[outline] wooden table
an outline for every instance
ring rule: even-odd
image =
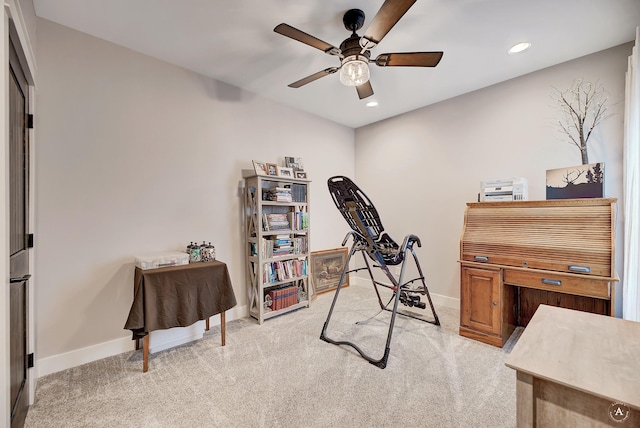
[[[540,305],[506,361],[507,366],[517,371],[517,427],[597,427],[601,426],[640,427],[640,323],[578,311],[544,305]]]
[[[225,346],[226,323],[225,312],[237,304],[226,264],[218,261],[213,261],[145,270],[136,267],[134,277],[134,298],[129,315],[124,328],[132,331],[132,337],[136,342],[136,349],[139,349],[139,340],[143,338],[143,371],[148,372],[149,332],[156,330],[189,326],[200,320],[206,320],[206,330],[209,330],[209,317],[221,314],[221,344]]]

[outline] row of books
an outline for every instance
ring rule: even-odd
[[[258,246],[255,242],[250,242],[250,255],[256,257],[258,256],[258,251],[260,251],[260,256],[264,258],[276,258],[282,256],[301,254],[306,254],[308,251],[308,241],[306,237],[291,237],[288,235],[277,235],[272,238],[263,238]]]
[[[274,311],[280,310],[298,303],[298,286],[289,286],[282,288],[269,290],[266,294],[268,295],[271,301],[270,309]]]
[[[308,269],[308,264],[306,259],[292,259],[294,260],[276,261],[264,264],[263,279],[264,284],[285,281],[290,279],[307,275]]]
[[[287,186],[285,187],[277,187],[266,189],[263,193],[263,200],[282,202],[292,202],[292,189]]]
[[[307,201],[307,186],[302,184],[291,184],[291,188],[292,200],[294,202],[299,202],[306,203]]]
[[[307,212],[293,211],[285,213],[263,213],[263,231],[286,230],[303,230],[308,228],[309,217]]]
[[[291,229],[288,217],[288,213],[263,213],[263,231],[285,230]]]
[[[293,211],[288,213],[288,219],[292,230],[304,230],[308,228],[309,216],[307,212]]]
[[[307,203],[307,186],[302,184],[294,184],[296,183],[265,189],[262,194],[263,200],[283,202],[296,202]]]

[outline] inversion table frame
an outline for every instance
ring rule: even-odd
[[[338,209],[352,229],[345,237],[341,246],[345,246],[350,236],[353,242],[346,261],[326,320],[319,339],[337,345],[347,345],[352,347],[366,360],[372,364],[385,369],[390,352],[390,346],[396,315],[398,314],[436,325],[440,323],[431,299],[420,264],[413,248],[415,244],[421,248],[421,240],[415,235],[406,235],[401,247],[385,233],[377,211],[369,199],[348,177],[336,176],[328,180],[329,191]],[[326,332],[342,286],[348,273],[367,269],[381,308],[392,313],[384,353],[381,359],[375,359],[367,355],[354,343],[347,341],[337,341],[327,337]],[[426,304],[420,301],[420,295],[426,296],[433,316],[432,320],[420,317],[412,313],[398,311],[399,302],[411,307],[426,309]],[[419,276],[406,282],[404,280],[407,256],[410,252],[413,257]],[[349,271],[350,258],[361,251],[366,267]],[[385,306],[377,286],[387,287],[394,292],[391,299]],[[374,278],[372,267],[381,269],[390,281],[390,283],[379,282]],[[399,276],[397,280],[388,267],[401,264]],[[371,265],[367,255],[376,263]],[[387,308],[393,300],[393,309]]]

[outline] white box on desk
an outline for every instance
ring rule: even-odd
[[[189,254],[180,252],[168,252],[166,253],[157,253],[138,256],[135,257],[135,266],[144,270],[163,267],[185,265],[189,263]]]

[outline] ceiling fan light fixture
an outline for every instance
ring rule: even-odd
[[[370,73],[368,63],[368,58],[363,55],[351,55],[343,59],[340,71],[340,80],[343,85],[350,86],[358,86],[368,81],[370,77]]]

